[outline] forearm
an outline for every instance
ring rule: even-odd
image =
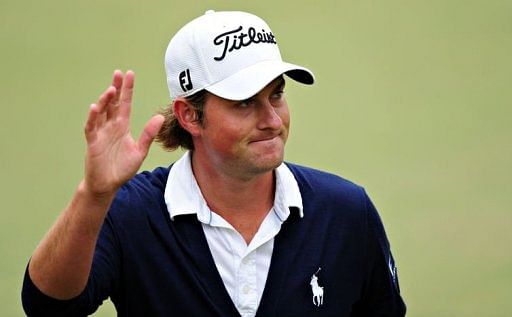
[[[157,115],[151,118],[146,125],[137,143],[130,134],[129,121],[134,82],[134,74],[130,70],[124,75],[119,71],[115,71],[113,77],[111,86],[99,97],[98,102],[91,105],[84,129],[87,145],[84,180],[75,193],[69,205],[62,213],[36,249],[29,264],[29,275],[34,284],[45,294],[56,299],[70,299],[80,294],[86,287],[91,268],[97,238],[108,210],[118,189],[132,177],[140,167],[149,150],[151,143],[158,132],[164,120],[163,116]]]
[[[90,271],[95,247],[98,235],[109,207],[114,197],[115,193],[104,194],[100,196],[94,195],[88,191],[83,181],[75,193],[70,203],[58,218],[52,227],[40,243],[34,252],[29,265],[29,274],[35,285],[46,295],[59,299],[70,299],[80,294],[86,286]]]

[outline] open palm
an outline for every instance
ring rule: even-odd
[[[128,71],[125,75],[117,70],[113,74],[112,84],[100,97],[97,103],[91,105],[85,128],[85,134],[87,142],[87,147],[85,167],[85,186],[91,192],[97,194],[109,194],[114,192],[137,172],[146,156],[153,140],[163,123],[162,115],[156,115],[149,120],[137,142],[133,138],[130,131],[130,116],[134,82],[134,72]]]

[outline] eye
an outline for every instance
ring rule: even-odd
[[[284,90],[279,90],[275,92],[271,95],[271,99],[274,100],[279,100],[283,98],[284,96]]]
[[[250,99],[243,100],[238,103],[237,102],[237,107],[243,108],[247,108],[251,106],[255,103],[255,99],[253,98],[248,98]]]

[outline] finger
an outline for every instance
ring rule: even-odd
[[[120,89],[123,81],[123,73],[119,70],[115,70],[113,74],[112,83],[112,87],[113,85],[116,89]]]
[[[87,120],[84,129],[86,140],[89,142],[93,140],[95,134],[96,122],[98,118],[98,114],[97,105],[95,104],[91,104],[89,108],[89,111]]]
[[[119,106],[120,116],[125,119],[129,120],[131,110],[132,100],[134,85],[134,71],[128,70],[125,75],[122,85],[121,90],[119,102]]]
[[[96,121],[96,126],[100,126],[104,124],[107,120],[107,110],[109,106],[110,100],[115,97],[116,92],[116,88],[112,86],[111,86],[107,88],[107,89],[100,97],[96,105],[97,105],[98,118]]]
[[[116,93],[113,98],[112,97],[107,105],[107,118],[112,118],[116,116],[118,112],[118,102],[122,86],[123,80],[123,73],[119,70],[115,70],[113,74],[112,82],[112,86],[116,88]]]
[[[107,107],[110,102],[111,99],[114,98],[117,90],[114,86],[109,86],[105,91],[99,98],[97,105],[98,113],[103,113],[106,111]]]
[[[138,143],[139,150],[140,150],[144,157],[147,155],[150,146],[156,136],[160,130],[162,125],[164,121],[164,117],[161,115],[155,115],[147,122],[141,135],[139,138]]]

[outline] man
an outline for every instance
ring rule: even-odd
[[[247,12],[209,12],[185,25],[171,40],[165,58],[167,78],[173,104],[169,109],[149,120],[137,142],[132,138],[128,127],[134,80],[134,73],[115,71],[111,85],[90,108],[85,128],[87,147],[84,177],[70,203],[34,252],[26,272],[22,297],[27,315],[60,316],[81,316],[93,313],[105,298],[110,296],[120,316],[404,316],[405,307],[399,293],[396,271],[384,230],[375,209],[362,188],[334,175],[283,162],[284,148],[290,124],[288,105],[284,96],[285,76],[305,84],[313,84],[314,78],[310,70],[282,61],[274,34],[263,20]],[[154,137],[169,151],[180,146],[190,150],[170,167],[136,175]]]

